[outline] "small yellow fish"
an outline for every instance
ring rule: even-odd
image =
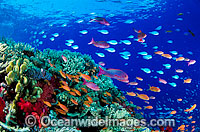
[[[47,101],[44,101],[43,99],[44,104],[45,104],[49,107],[51,107],[51,103]]]

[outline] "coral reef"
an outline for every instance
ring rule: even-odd
[[[128,102],[121,91],[114,85],[112,79],[103,75],[97,77],[99,70],[98,66],[90,56],[75,52],[71,52],[67,50],[60,51],[48,49],[42,51],[38,50],[27,44],[21,43],[16,43],[10,40],[2,39],[0,42],[0,51],[1,56],[0,61],[0,74],[1,78],[0,80],[2,84],[0,92],[0,131],[19,131],[23,132],[32,131],[58,131],[59,129],[63,129],[63,131],[86,131],[98,131],[105,132],[130,131],[126,127],[114,126],[108,126],[105,130],[105,127],[72,127],[46,127],[41,124],[40,118],[44,116],[48,116],[52,119],[82,119],[95,118],[104,119],[108,118],[119,119],[135,119],[142,116],[134,111],[136,106]],[[37,124],[33,127],[26,126],[25,119],[30,114],[34,115],[37,119]],[[83,84],[83,79],[85,79],[99,88],[99,90],[95,91]],[[144,128],[134,128],[135,131],[144,131]],[[146,127],[145,131],[147,131]]]

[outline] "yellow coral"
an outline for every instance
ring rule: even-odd
[[[19,80],[16,86],[15,91],[16,93],[20,92],[23,87],[21,83],[20,82]]]
[[[9,77],[5,76],[5,80],[8,86],[9,85],[13,82],[12,81]]]

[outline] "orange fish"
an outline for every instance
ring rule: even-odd
[[[192,119],[192,116],[189,116],[188,119]]]
[[[176,72],[179,73],[183,73],[183,70],[181,69],[177,69]]]
[[[169,54],[163,54],[160,56],[166,57],[164,58],[172,59],[172,56]]]
[[[136,82],[130,82],[126,85],[138,85],[138,83]]]
[[[154,86],[150,86],[149,90],[155,92],[160,92],[161,91],[160,88]]]
[[[143,81],[143,78],[139,77],[136,77],[137,80],[142,81]]]
[[[144,100],[149,100],[149,97],[145,94],[140,94],[136,93],[137,97]]]
[[[68,79],[71,80],[72,78],[72,76],[68,74],[65,74]]]
[[[61,114],[66,115],[66,112],[65,111],[61,109],[55,108],[55,110]]]
[[[170,114],[174,114],[178,113],[174,110],[175,111],[171,111]]]
[[[186,79],[185,78],[184,83],[191,83],[192,79],[188,78],[190,79]]]
[[[54,66],[48,58],[47,60],[51,67],[57,68],[55,66],[55,64]]]
[[[98,79],[98,77],[96,76],[92,76],[96,79]]]
[[[111,94],[108,92],[106,92],[107,95],[111,97]]]
[[[59,71],[62,77],[66,79],[66,74],[61,70]]]
[[[154,96],[150,96],[150,99],[155,99],[155,97]]]
[[[181,125],[180,128],[179,126],[177,130],[184,131],[185,129],[185,125]]]
[[[62,86],[58,88],[62,88],[67,91],[71,91],[70,90],[69,86],[64,85],[60,85]]]
[[[85,104],[88,108],[89,107],[91,106],[89,104],[84,102],[84,106]]]
[[[192,121],[191,123],[196,123],[196,121]]]
[[[90,103],[94,102],[93,101],[91,97],[87,95],[87,98]]]
[[[44,104],[45,104],[49,107],[51,107],[51,103],[47,101],[44,101],[43,99]]]
[[[91,77],[89,75],[83,74],[79,72],[77,73],[81,75],[80,76],[86,80],[90,81],[91,79]]]
[[[143,89],[141,88],[135,88],[139,91],[143,91]]]
[[[87,89],[83,88],[80,89],[86,93],[88,93]]]
[[[153,53],[160,55],[164,54],[165,53],[161,51],[157,51]]]
[[[153,109],[153,106],[152,106],[148,105],[150,106],[145,106],[144,109]]]
[[[127,92],[127,95],[131,96],[135,96],[137,95],[133,92]]]
[[[138,110],[143,109],[139,106],[137,106],[136,109]]]
[[[185,112],[190,112],[196,108],[196,104],[194,104],[190,109],[186,109]]]
[[[75,104],[76,105],[78,105],[78,102],[74,100],[71,98],[71,102]]]
[[[186,59],[183,57],[178,57],[180,58],[176,58],[176,61],[184,61]]]
[[[183,100],[180,98],[176,100],[181,101]]]
[[[109,104],[106,100],[102,99],[101,100],[101,101],[107,104]]]
[[[62,80],[60,81],[63,85],[68,86],[67,82],[66,82]]]
[[[59,102],[58,103],[58,104],[62,110],[65,110],[63,111],[68,112],[68,108],[64,105]]]
[[[76,96],[76,93],[74,92],[69,92],[71,95]]]
[[[80,91],[79,91],[75,89],[74,88],[74,92],[78,95],[81,96],[81,95]]]

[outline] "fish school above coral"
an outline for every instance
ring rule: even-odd
[[[99,71],[99,65],[95,63],[89,55],[83,55],[77,52],[71,52],[68,50],[59,51],[55,50],[47,49],[40,51],[27,44],[21,43],[16,43],[10,40],[2,39],[0,42],[0,55],[1,53],[0,63],[1,67],[0,72],[0,80],[1,86],[0,95],[0,127],[1,131],[25,131],[23,132],[32,131],[53,131],[57,127],[46,127],[41,124],[39,119],[43,116],[48,116],[53,119],[76,119],[97,118],[104,119],[107,117],[121,119],[127,119],[144,118],[134,111],[135,105],[127,101],[120,90],[114,85],[112,79],[104,75],[98,75]],[[96,131],[121,131],[127,128],[118,126],[114,127],[110,126],[106,127],[102,127],[97,126],[91,129]],[[37,120],[36,125],[33,127],[26,126],[25,119],[29,115],[34,115]],[[84,129],[90,130],[91,128],[87,127],[86,128],[82,127],[78,128],[73,126],[66,128],[69,130],[80,131]],[[130,128],[136,130],[144,129],[144,127]]]

